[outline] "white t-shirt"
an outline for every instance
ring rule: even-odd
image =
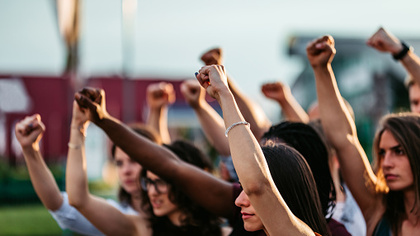
[[[68,201],[68,197],[66,192],[61,192],[63,199],[63,204],[58,210],[54,211],[49,211],[62,230],[68,229],[79,234],[96,236],[99,235],[105,235],[101,232],[94,226],[80,213],[74,207],[70,206]],[[107,199],[108,203],[116,208],[123,213],[133,215],[139,215],[130,205],[124,205],[112,199]]]

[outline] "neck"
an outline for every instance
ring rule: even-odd
[[[418,221],[419,223],[420,215],[420,210],[418,204],[419,204],[418,202],[415,206],[415,193],[413,190],[409,190],[404,192],[404,204],[406,216],[408,221],[410,221],[413,225],[417,225]]]

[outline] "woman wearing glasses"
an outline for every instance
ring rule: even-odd
[[[153,235],[221,235],[220,228],[220,220],[195,203],[169,180],[165,181],[150,171],[143,169],[141,173],[142,199],[142,210],[149,214]],[[213,167],[208,157],[193,145],[185,141],[176,141],[169,145],[164,145],[181,159],[186,162],[205,170],[211,172]]]
[[[143,171],[143,178],[143,184],[144,190],[142,191],[143,197],[141,206],[145,214],[134,215],[130,215],[122,213],[103,199],[90,194],[88,190],[88,186],[86,168],[86,161],[83,143],[84,135],[75,135],[70,138],[67,164],[66,179],[66,188],[70,204],[86,217],[96,228],[106,235],[180,235],[221,235],[220,222],[217,217],[213,216],[202,208],[196,207],[189,198],[179,192],[171,185],[170,180],[163,181],[157,176],[150,172]],[[185,142],[181,142],[166,146],[177,154],[179,158],[198,167],[203,168],[211,169],[210,161],[205,159],[205,155],[196,155],[201,152],[193,146]],[[86,111],[75,103],[73,111],[73,117],[78,117],[81,125],[85,125],[88,119]]]

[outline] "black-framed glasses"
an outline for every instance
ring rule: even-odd
[[[146,178],[141,178],[141,186],[143,190],[147,192],[152,185],[153,185],[158,194],[163,194],[168,192],[169,187],[168,183],[161,179],[157,179],[153,180],[145,177]]]

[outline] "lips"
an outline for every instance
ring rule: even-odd
[[[396,180],[397,179],[397,175],[391,174],[385,174],[385,179],[388,181]]]
[[[242,219],[245,220],[250,218],[255,215],[253,214],[248,213],[244,212],[241,212],[242,216]]]
[[[154,198],[156,199],[150,199],[150,203],[152,204],[152,207],[156,209],[161,207],[162,205],[162,201],[158,199]]]

